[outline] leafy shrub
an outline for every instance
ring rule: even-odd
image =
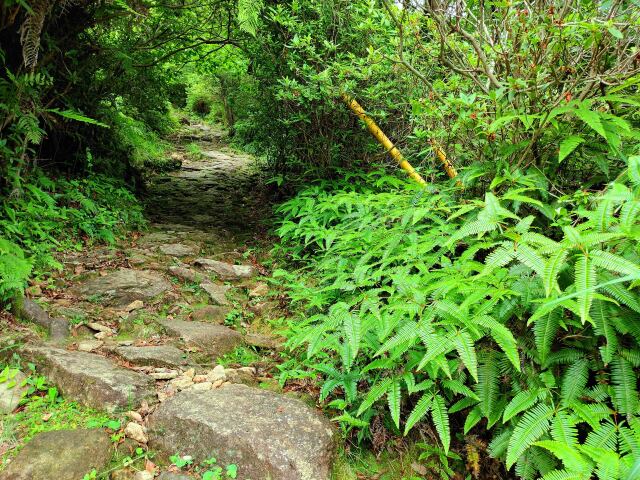
[[[142,213],[142,208],[132,193],[119,182],[104,176],[94,176],[84,179],[59,179],[55,181],[40,174],[33,183],[26,185],[22,197],[4,199],[0,219],[0,301],[6,301],[21,290],[30,274],[40,275],[63,267],[55,258],[54,252],[66,249],[81,249],[84,243],[94,242],[111,244],[116,241],[116,237],[129,229],[142,228],[145,223]]]
[[[553,200],[541,174],[506,173],[494,180],[483,201],[459,198],[453,188],[405,188],[404,183],[378,173],[310,187],[277,209],[283,219],[278,230],[282,242],[277,251],[303,266],[296,272],[276,271],[288,287],[292,301],[304,308],[307,317],[290,322],[289,346],[296,351],[309,373],[283,365],[283,375],[321,375],[321,398],[347,429],[357,429],[360,440],[367,437],[371,419],[384,414],[389,429],[405,434],[428,417],[433,422],[445,451],[449,451],[453,421],[465,433],[487,429],[494,432],[489,451],[524,478],[625,478],[640,453],[640,431],[637,377],[640,366],[639,296],[640,157],[630,157],[628,172],[601,192],[590,196],[582,191]]]

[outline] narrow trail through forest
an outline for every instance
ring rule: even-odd
[[[37,434],[0,475],[0,480],[38,478],[79,479],[94,469],[100,478],[147,480],[158,474],[164,479],[192,478],[193,467],[214,457],[230,478],[249,479],[328,480],[335,443],[333,426],[312,406],[279,391],[271,371],[282,341],[270,331],[268,320],[272,305],[261,267],[247,251],[248,243],[260,235],[269,204],[258,194],[260,171],[254,158],[234,151],[223,143],[224,132],[202,125],[189,126],[175,142],[174,158],[182,161],[180,169],[150,177],[145,200],[152,228],[140,236],[133,235],[115,249],[102,248],[80,253],[64,253],[64,285],[53,296],[32,295],[21,308],[21,316],[40,326],[37,330],[16,323],[13,341],[17,343],[19,356],[32,363],[65,398],[122,418],[121,437],[114,445],[103,430],[66,430]],[[158,465],[147,471],[113,467],[116,456],[133,455],[140,446],[154,453]],[[183,472],[166,460],[170,455],[191,456],[193,464]],[[198,154],[186,150],[195,143]]]

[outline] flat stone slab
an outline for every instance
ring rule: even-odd
[[[159,247],[159,250],[164,254],[176,257],[189,256],[197,255],[199,253],[199,249],[196,247],[183,244],[179,243],[173,244],[164,244]]]
[[[225,326],[208,323],[191,321],[171,320],[159,320],[159,322],[170,335],[181,338],[188,345],[198,347],[204,352],[216,357],[223,355],[230,352],[237,346],[242,343],[242,334]]]
[[[215,305],[224,306],[230,303],[226,297],[227,292],[229,291],[231,287],[224,285],[218,285],[211,282],[204,282],[199,285],[209,296],[212,301]]]
[[[168,272],[181,280],[195,283],[199,283],[208,280],[205,274],[203,274],[187,267],[174,265],[168,268]]]
[[[224,280],[238,280],[253,277],[256,272],[253,266],[247,265],[235,265],[215,260],[204,258],[199,258],[194,260],[194,264],[198,265],[207,270],[213,271],[217,275]]]
[[[118,366],[107,358],[90,353],[75,351],[70,351],[48,346],[31,346],[27,345],[21,350],[22,356],[37,365],[40,373],[44,374],[52,384],[56,385],[63,395],[90,407],[111,411],[121,408],[135,409],[145,400],[151,403],[158,401],[154,386],[154,380],[150,377]]]
[[[78,430],[60,430],[39,433],[28,443],[0,474],[0,480],[29,480],[40,479],[77,480],[81,479],[94,468],[99,471],[105,467],[111,458],[111,443],[108,435],[101,430],[76,429]]]
[[[148,419],[148,432],[151,446],[168,454],[192,455],[197,462],[214,455],[221,464],[238,464],[239,478],[292,480],[329,480],[334,451],[334,430],[329,421],[318,412],[298,400],[268,391],[241,385],[226,385],[218,389],[196,392],[187,390],[179,393],[163,402]]]
[[[161,345],[159,346],[123,346],[115,348],[115,353],[124,360],[139,366],[149,366],[174,368],[186,365],[188,363],[184,352],[177,348],[169,345]]]
[[[219,324],[223,324],[230,310],[229,306],[219,306],[207,305],[200,308],[194,310],[191,315],[192,320],[195,321],[207,322]]]
[[[119,269],[108,273],[104,276],[95,277],[73,288],[73,292],[86,298],[96,296],[100,302],[105,305],[120,307],[125,306],[136,300],[147,300],[157,296],[171,288],[171,284],[158,272],[147,270]]]

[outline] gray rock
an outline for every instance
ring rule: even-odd
[[[220,306],[229,305],[229,301],[227,300],[226,295],[230,288],[229,286],[221,285],[217,285],[210,282],[204,282],[200,284],[201,288],[207,292],[214,304]]]
[[[186,267],[178,266],[173,265],[168,268],[169,273],[175,276],[184,281],[187,281],[195,283],[199,283],[207,279],[205,275],[192,269]]]
[[[85,340],[87,341],[82,341],[78,343],[77,350],[81,352],[91,352],[98,349],[104,345],[104,342],[99,340]]]
[[[168,345],[162,345],[158,346],[123,346],[115,349],[116,354],[125,360],[135,365],[173,368],[186,365],[187,363],[184,352],[175,347]]]
[[[196,461],[201,461],[214,454],[221,464],[234,463],[238,465],[240,477],[260,480],[270,478],[281,480],[329,480],[334,451],[334,431],[329,421],[316,411],[298,400],[263,390],[242,385],[226,385],[221,388],[202,392],[183,391],[163,402],[148,419],[148,432],[151,447],[169,454],[177,452],[192,455]]]
[[[100,302],[105,305],[120,307],[125,306],[136,300],[148,300],[170,289],[171,285],[161,274],[148,270],[119,269],[111,272],[104,276],[95,277],[75,287],[72,291],[86,298],[92,296],[97,295]]]
[[[179,243],[173,244],[164,244],[159,247],[159,250],[164,254],[176,257],[191,256],[196,255],[200,250],[196,247]]]
[[[64,396],[91,407],[112,411],[119,408],[137,408],[143,400],[151,403],[157,401],[154,386],[154,380],[146,375],[119,367],[110,360],[101,356],[84,352],[74,352],[48,346],[38,346],[26,345],[21,352],[23,357],[37,365],[41,373],[48,377],[49,382],[57,386]]]
[[[162,472],[157,478],[157,480],[191,480],[194,478],[189,476],[185,475],[168,472]]]
[[[51,323],[49,327],[49,333],[50,339],[57,342],[61,342],[69,336],[70,332],[70,327],[68,321],[64,319],[60,318],[52,318]]]
[[[244,340],[248,345],[254,346],[260,348],[280,350],[282,349],[285,340],[280,337],[267,335],[257,334],[249,334],[251,333],[245,335]]]
[[[61,430],[39,433],[23,448],[17,456],[0,475],[0,480],[29,480],[40,479],[77,480],[81,479],[94,468],[99,471],[108,463],[111,457],[111,443],[108,435],[100,430],[91,430],[79,429],[77,430]]]
[[[41,307],[36,303],[29,299],[24,299],[20,302],[18,302],[17,315],[21,318],[36,324],[44,328],[48,331],[50,338],[55,341],[61,341],[68,337],[70,332],[69,324],[67,320],[60,318],[53,318]]]
[[[197,265],[201,266],[207,270],[213,271],[217,275],[224,280],[238,280],[254,276],[256,272],[252,266],[246,265],[234,265],[219,261],[203,258],[199,258],[193,261]]]
[[[0,383],[0,414],[10,414],[17,406],[22,398],[28,390],[28,386],[25,384],[27,378],[23,373],[16,369],[10,369],[8,377],[6,381]]]
[[[197,309],[192,312],[191,317],[194,321],[201,321],[214,323],[219,324],[223,324],[230,310],[230,307],[221,306],[217,306],[207,305]]]
[[[242,342],[242,335],[236,331],[224,326],[201,322],[173,320],[159,320],[159,323],[166,329],[169,334],[182,339],[188,345],[197,347],[206,353],[211,354],[214,358],[225,354],[231,351]]]

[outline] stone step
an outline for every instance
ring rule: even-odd
[[[168,345],[160,345],[158,346],[122,346],[115,348],[114,352],[121,358],[134,365],[139,366],[148,366],[172,368],[177,368],[182,367],[188,364],[188,360],[185,353],[181,350],[175,347]]]
[[[199,258],[194,260],[194,264],[200,266],[206,270],[214,272],[217,276],[223,280],[239,280],[253,277],[256,273],[255,268],[249,265],[235,265],[215,260],[204,258]]]
[[[242,343],[243,339],[240,333],[225,326],[202,322],[163,319],[157,321],[169,334],[175,337],[181,338],[188,346],[194,346],[211,355],[215,358],[230,352]]]
[[[171,285],[160,273],[149,270],[122,269],[111,271],[105,275],[92,278],[72,288],[72,292],[85,298],[97,296],[101,304],[117,307],[125,306],[136,300],[149,300],[170,289]]]
[[[100,430],[76,429],[78,430],[61,430],[38,433],[19,453],[0,474],[0,480],[31,480],[38,479],[77,480],[81,479],[93,469],[102,470],[111,459],[111,442],[108,435]]]
[[[49,346],[40,346],[26,345],[21,351],[22,357],[34,363],[38,368],[39,373],[45,375],[50,383],[57,386],[61,393],[66,397],[91,407],[108,411],[113,411],[117,409],[135,409],[144,401],[154,404],[157,400],[154,380],[146,375],[120,367],[109,359],[95,354],[76,351],[69,351]]]
[[[198,392],[188,390],[179,393],[163,402],[148,419],[148,430],[150,446],[167,454],[191,455],[197,462],[213,456],[222,464],[238,464],[238,478],[292,480],[329,480],[335,447],[335,433],[330,422],[317,411],[298,400],[268,391],[241,385],[226,385],[218,389]]]

